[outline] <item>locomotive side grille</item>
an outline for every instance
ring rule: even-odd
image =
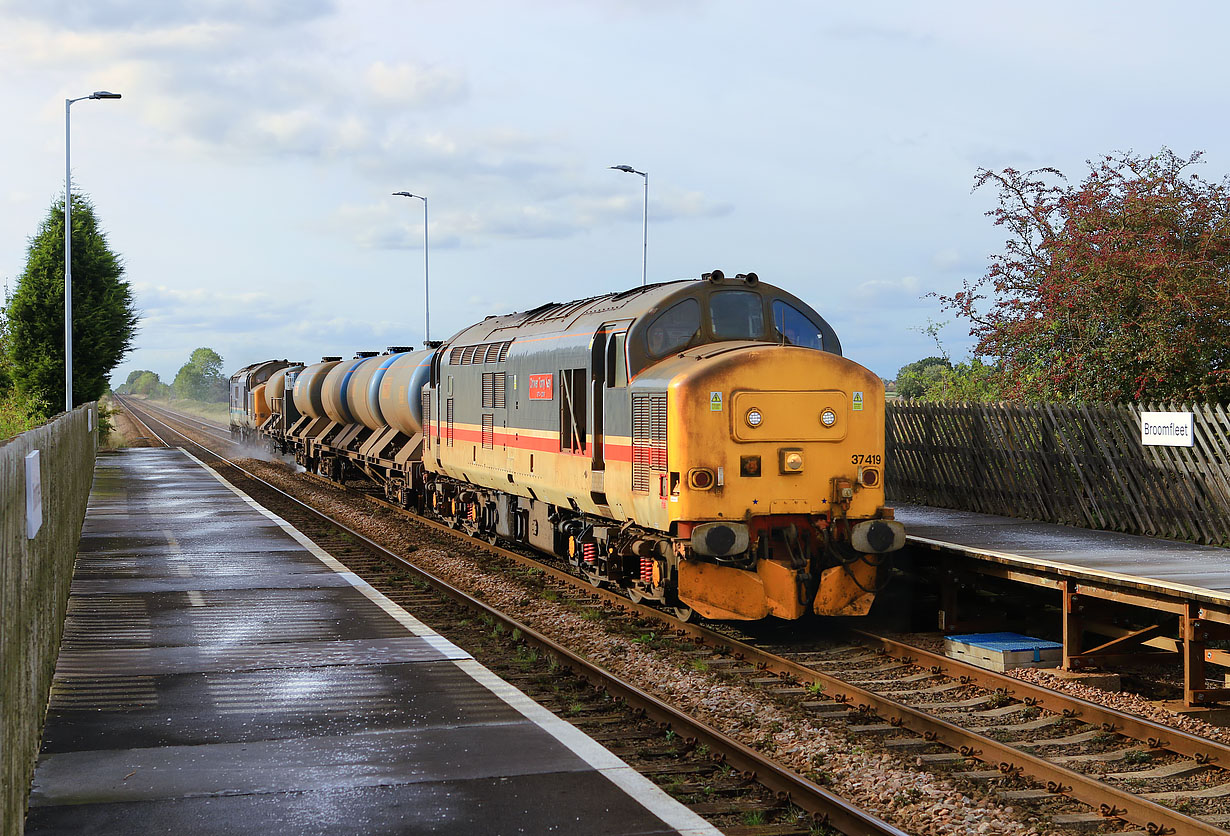
[[[454,446],[454,399],[449,397],[446,401],[446,420],[445,439],[447,448]]]
[[[481,402],[482,408],[493,408],[494,402],[494,373],[487,372],[482,374],[482,398]]]
[[[494,445],[494,434],[493,415],[485,413],[482,417],[481,446],[485,449],[493,449]]]
[[[431,449],[431,401],[429,392],[422,392],[420,396],[421,402],[422,422],[426,448]]]
[[[632,487],[634,491],[646,492],[650,490],[652,473],[667,473],[667,445],[666,394],[634,394],[632,400]]]
[[[513,340],[454,347],[450,351],[448,365],[481,364],[495,362],[503,362],[507,356]]]
[[[493,374],[493,408],[506,408],[506,372],[498,372]]]

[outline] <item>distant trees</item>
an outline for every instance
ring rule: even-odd
[[[896,392],[901,398],[928,401],[986,401],[1003,399],[997,368],[976,358],[954,364],[946,357],[932,356],[903,366],[897,373]]]
[[[73,297],[73,405],[97,399],[105,391],[107,375],[130,350],[139,319],[119,256],[112,252],[98,225],[93,204],[83,196],[73,195],[72,289]],[[64,389],[64,205],[62,200],[53,205],[29,245],[26,266],[6,310],[9,331],[6,351],[12,384],[26,398],[51,400]]]
[[[170,386],[162,382],[156,373],[149,371],[144,371],[134,382],[131,390],[134,394],[157,398],[169,398],[171,391]]]
[[[974,187],[991,186],[999,191],[999,207],[987,214],[1010,233],[1003,253],[993,256],[985,275],[950,297],[940,297],[944,306],[972,322],[971,334],[979,339],[975,353],[997,361],[991,375],[1005,397],[1053,400],[1188,399],[1230,401],[1230,180],[1207,182],[1188,170],[1201,160],[1199,151],[1184,159],[1165,148],[1149,157],[1119,152],[1088,163],[1090,169],[1079,186],[1069,186],[1057,169],[979,171]]]
[[[186,364],[180,368],[172,384],[172,389],[176,397],[211,402],[226,402],[229,398],[229,379],[221,373],[223,358],[210,348],[202,347],[194,350]]]
[[[898,370],[896,378],[896,391],[899,396],[906,399],[914,399],[921,398],[930,386],[938,382],[944,373],[952,369],[952,364],[946,357],[932,356],[907,364]]]
[[[120,394],[132,394],[156,398],[169,398],[171,393],[171,387],[161,381],[157,373],[147,370],[134,370],[129,375],[125,382],[115,389]]]
[[[132,394],[155,398],[175,398],[224,403],[229,400],[229,378],[222,373],[223,358],[209,347],[201,347],[194,350],[185,364],[180,368],[171,384],[163,383],[156,372],[145,370],[133,370],[117,389],[120,394]]]

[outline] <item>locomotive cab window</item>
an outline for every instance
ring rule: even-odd
[[[659,315],[647,332],[647,341],[649,350],[652,355],[659,358],[687,346],[699,332],[701,323],[701,314],[699,302],[693,298],[686,298]]]
[[[784,341],[790,345],[823,350],[823,338],[817,325],[795,307],[781,300],[775,300],[772,305],[774,325]]]
[[[740,290],[727,290],[713,293],[710,298],[710,310],[713,334],[718,340],[761,339],[764,333],[763,299],[758,293]]]
[[[620,332],[612,335],[608,343],[606,365],[606,384],[608,388],[628,386],[625,350],[626,332]]]

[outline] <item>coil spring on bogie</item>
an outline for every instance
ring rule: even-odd
[[[648,584],[652,584],[653,576],[653,557],[642,557],[640,560],[640,578],[643,583]]]
[[[596,563],[597,553],[597,544],[592,542],[587,542],[582,544],[582,551],[583,561],[587,564],[592,566]]]

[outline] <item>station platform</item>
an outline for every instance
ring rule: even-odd
[[[908,541],[916,545],[935,546],[1017,569],[1044,569],[1059,577],[1087,583],[1107,583],[1146,594],[1178,598],[1230,608],[1230,549],[1146,537],[986,514],[923,506],[903,504],[895,506],[895,518],[905,526]]]
[[[1061,597],[1062,667],[1069,671],[1108,670],[1119,664],[1149,664],[1178,662],[1182,664],[1183,697],[1175,709],[1211,711],[1213,706],[1230,707],[1230,611],[1230,549],[991,515],[922,506],[898,505],[895,517],[906,527],[908,543],[963,559],[959,570],[1057,590]],[[945,586],[939,621],[942,629],[963,629],[963,616],[957,602],[957,582]],[[1218,707],[1206,720],[1230,723],[1230,710]],[[1149,622],[1142,622],[1140,611],[1149,611]]]
[[[180,449],[148,448],[100,454],[82,537],[25,830],[26,834],[238,833],[353,834],[719,834],[712,827],[580,731],[541,707],[358,578],[301,534]]]

